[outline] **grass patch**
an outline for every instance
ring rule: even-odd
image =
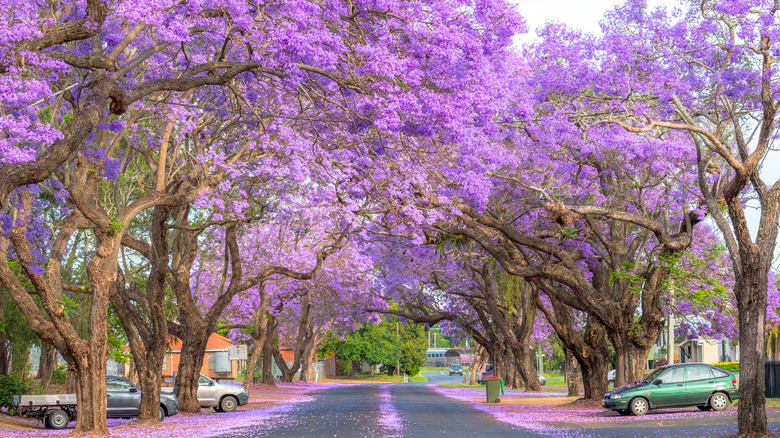
[[[426,377],[420,374],[416,375],[409,378],[409,382],[427,382],[428,380]]]
[[[436,386],[444,387],[448,387],[467,388],[483,388],[486,386],[482,384],[472,385],[461,383],[447,383],[445,384],[440,384]]]
[[[780,406],[780,398],[766,398],[766,406]]]
[[[441,371],[445,371],[450,369],[447,367],[422,367],[420,371],[420,373],[428,372]]]

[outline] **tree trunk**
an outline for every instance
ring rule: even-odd
[[[185,324],[185,330],[189,329],[182,340],[182,346],[178,370],[175,381],[174,391],[178,399],[180,412],[185,413],[198,413],[201,409],[197,397],[199,376],[201,371],[206,351],[207,342],[211,332],[205,329],[195,330],[191,327]]]
[[[266,310],[268,297],[265,291],[265,285],[261,283],[259,290],[261,301],[260,305],[255,311],[253,319],[253,328],[252,332],[253,344],[244,377],[243,384],[245,388],[249,389],[250,385],[254,383],[254,375],[256,366],[262,352],[265,342],[267,323],[268,325],[268,318]]]
[[[464,379],[464,384],[466,381],[467,377],[469,385],[476,385],[477,373],[478,369],[485,363],[485,349],[478,344],[475,348],[475,352],[471,367],[470,372]]]
[[[738,417],[739,435],[744,436],[769,436],[765,406],[765,368],[764,363],[765,339],[764,334],[766,314],[768,284],[766,270],[762,268],[758,260],[751,266],[750,260],[743,256],[743,276],[735,283],[735,292],[738,302],[740,361],[740,397],[738,407]]]
[[[576,359],[570,350],[564,347],[565,359],[564,363],[565,373],[565,379],[567,384],[568,396],[578,396],[579,394],[578,375],[577,377]]]
[[[139,380],[141,388],[141,404],[139,414],[137,418],[138,421],[159,422],[159,417],[160,395],[162,384],[162,376],[161,372],[166,350],[165,345],[161,348],[157,344],[150,352],[140,359],[147,361],[143,369],[137,366]]]
[[[647,358],[652,347],[651,343],[644,346],[639,345],[631,339],[631,330],[615,331],[609,330],[609,337],[615,350],[615,387],[629,384],[644,378],[644,372],[646,368]]]
[[[45,342],[41,342],[41,354],[39,364],[39,369],[36,378],[40,378],[44,394],[46,393],[51,381],[56,364],[57,351],[53,346]]]
[[[262,367],[262,384],[275,385],[273,371],[273,364],[272,366],[274,346],[273,345],[273,341],[275,329],[275,320],[269,317],[266,326],[265,342],[263,344]]]
[[[5,332],[3,328],[0,328],[0,375],[4,375],[8,374],[10,362],[9,359],[9,353],[7,345],[7,337]],[[0,322],[4,322],[4,309],[5,291],[0,287]]]
[[[600,400],[608,390],[608,383],[607,374],[609,370],[609,366],[608,347],[606,341],[606,329],[597,317],[589,315],[583,339],[588,348],[580,353],[579,355],[575,354],[580,365],[580,369],[582,373],[585,398],[590,399]]]

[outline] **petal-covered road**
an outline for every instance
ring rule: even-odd
[[[248,438],[271,437],[452,437],[533,437],[547,436],[568,437],[625,437],[720,436],[736,433],[736,424],[734,412],[714,422],[715,418],[699,412],[682,412],[686,419],[678,419],[677,424],[663,424],[681,414],[659,412],[658,419],[663,418],[664,422],[646,421],[652,418],[633,418],[637,422],[630,424],[604,417],[605,413],[600,410],[592,414],[596,424],[582,424],[582,418],[567,424],[563,414],[557,419],[565,423],[551,425],[549,415],[557,417],[563,412],[540,411],[535,418],[527,412],[502,412],[509,406],[476,404],[480,409],[462,397],[447,397],[442,394],[457,391],[456,387],[447,391],[423,384],[364,384],[360,385],[344,385],[318,392],[313,395],[313,400],[295,405],[260,425],[236,428],[221,437],[244,437]],[[438,373],[425,373],[431,384],[459,382],[462,377]],[[777,415],[773,412],[770,416],[770,429],[776,432],[780,429]]]

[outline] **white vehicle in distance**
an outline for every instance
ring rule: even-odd
[[[199,378],[198,395],[198,402],[202,408],[212,407],[216,412],[232,412],[236,410],[238,406],[242,406],[247,404],[249,400],[247,390],[243,386],[218,383],[205,375],[201,374]],[[163,388],[164,391],[173,391],[173,388]]]

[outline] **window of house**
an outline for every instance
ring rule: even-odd
[[[213,370],[216,369],[216,355],[212,353],[210,353],[209,355],[208,353],[208,358],[209,370]]]

